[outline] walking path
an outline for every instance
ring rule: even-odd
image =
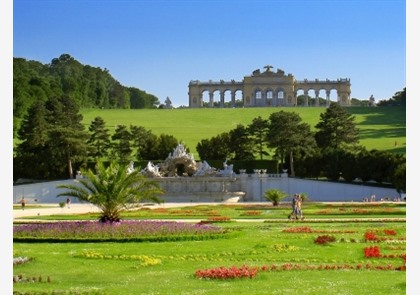
[[[47,216],[54,215],[64,215],[75,214],[92,213],[96,213],[101,211],[97,206],[90,204],[84,204],[76,203],[69,206],[66,205],[62,208],[57,205],[53,204],[38,204],[35,206],[26,206],[24,210],[20,209],[13,209],[13,220],[16,221],[24,220],[25,221],[36,221],[33,219],[22,219],[25,217]],[[190,202],[186,203],[169,203],[155,204],[145,203],[141,204],[142,208],[167,208],[182,207],[204,205],[218,205],[223,204],[230,205],[236,205],[239,203],[219,203],[215,202],[203,203],[193,203]],[[268,202],[262,202],[248,203],[245,204],[253,205],[272,204]]]
[[[39,222],[44,220],[33,218],[39,216],[62,215],[92,213],[96,213],[101,211],[99,208],[91,204],[84,204],[76,203],[62,208],[54,204],[38,204],[35,206],[27,206],[24,210],[20,209],[13,209],[13,221],[18,222]],[[381,220],[406,222],[406,218],[387,218],[383,219],[379,218],[360,218],[356,219],[352,218],[326,219],[312,219],[298,220],[290,220],[290,222],[304,222],[337,221],[344,222],[377,221]],[[246,204],[244,203],[219,203],[215,202],[203,203],[193,203],[189,202],[187,203],[173,203],[151,204],[148,203],[142,204],[142,207],[155,208],[165,208],[182,207],[204,205],[221,205],[219,204],[231,205]],[[258,222],[271,221],[266,219],[237,219],[234,221],[243,222]],[[183,222],[199,222],[203,219],[176,219],[176,221]],[[247,202],[246,205],[264,205],[271,204],[270,202]],[[272,219],[272,221],[288,221],[285,216],[285,219]],[[31,219],[24,218],[26,217],[31,217]],[[47,221],[51,223],[51,220]]]

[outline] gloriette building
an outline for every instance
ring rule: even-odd
[[[284,71],[278,69],[274,72],[272,66],[266,65],[264,71],[256,70],[249,76],[245,76],[242,81],[237,81],[233,80],[227,81],[222,80],[218,81],[204,81],[192,80],[189,84],[189,108],[213,107],[217,106],[222,108],[226,106],[235,107],[238,105],[245,107],[259,107],[308,106],[312,105],[317,106],[330,104],[330,95],[332,91],[335,91],[337,102],[343,106],[347,106],[351,104],[351,88],[350,79],[346,78],[341,78],[334,80],[321,80],[317,79],[313,80],[296,80],[292,74],[285,75]],[[298,104],[298,92],[303,93],[303,103]],[[310,91],[315,101],[311,104],[309,101],[309,95]],[[320,92],[323,92],[324,96],[323,104],[320,103]],[[219,101],[215,102],[214,94],[219,92]],[[207,96],[207,102],[204,97],[205,93]],[[226,95],[230,92],[230,98]]]

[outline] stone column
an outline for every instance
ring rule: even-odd
[[[224,108],[224,98],[225,100],[224,96],[224,92],[220,91],[220,107],[223,108]]]
[[[231,90],[231,107],[234,108],[235,106],[235,92],[232,92]]]
[[[306,106],[308,106],[308,90],[304,90],[305,101],[304,104]]]
[[[213,92],[209,92],[209,103],[210,107],[214,107],[214,94]]]
[[[327,108],[330,104],[330,90],[326,90],[326,102]]]
[[[202,93],[199,94],[199,98],[198,101],[199,99],[198,103],[199,107],[203,107],[203,97]]]
[[[316,95],[315,101],[315,105],[318,106],[319,106],[319,90],[315,90],[315,97]]]

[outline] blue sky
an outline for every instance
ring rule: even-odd
[[[360,99],[368,99],[372,93],[377,100],[388,99],[406,86],[406,2],[401,0],[378,1],[368,0],[273,0],[251,1],[228,0],[222,1],[98,0],[13,0],[13,56],[47,63],[64,53],[69,54],[82,63],[108,69],[113,77],[125,86],[134,86],[157,96],[162,103],[168,95],[175,106],[188,105],[188,84],[190,80],[240,80],[253,71],[268,64],[292,74],[299,80],[316,78],[325,79],[350,78],[352,86],[351,96]]]

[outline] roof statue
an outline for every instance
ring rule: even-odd
[[[172,109],[173,107],[172,103],[169,97],[167,97],[165,101],[165,103],[164,108],[168,109]]]
[[[266,69],[266,72],[270,72],[273,67],[274,66],[269,65],[267,65],[263,67]]]

